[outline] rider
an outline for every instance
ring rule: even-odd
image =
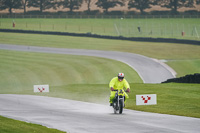
[[[124,91],[125,95],[125,99],[124,103],[127,101],[125,100],[129,98],[128,94],[126,93],[127,91],[129,94],[130,90],[130,86],[128,82],[127,82],[125,78],[124,80],[124,73],[120,73],[119,72],[118,77],[115,77],[110,81],[109,86],[111,91],[110,98],[110,106],[112,106],[113,100],[115,96],[115,91],[113,90],[122,89]],[[126,92],[124,90],[125,87],[126,91]]]

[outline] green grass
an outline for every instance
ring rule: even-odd
[[[200,118],[200,111],[199,113],[200,107],[200,96],[199,98],[200,92],[200,84],[185,84],[171,83],[169,84],[131,84],[133,93],[130,94],[130,98],[127,102],[127,108],[130,109],[145,111],[152,112],[167,114],[179,115],[184,116],[195,117]],[[157,94],[157,105],[143,106],[136,106],[135,103],[135,95],[137,95],[138,94]]]
[[[174,19],[165,18],[149,19],[37,19],[35,18],[31,19],[12,19],[9,18],[5,19],[1,19],[0,22],[0,28],[2,28],[13,29],[12,25],[13,21],[14,20],[16,25],[15,29],[33,30],[52,31],[70,32],[77,33],[87,33],[89,32],[94,34],[107,35],[117,36],[119,35],[129,37],[158,37],[171,38],[190,39],[199,40],[199,38],[197,37],[199,33],[196,33],[195,28],[199,32],[200,28],[200,27],[199,23],[200,19],[196,18]],[[186,36],[182,37],[181,33],[184,31]],[[139,26],[141,28],[141,32],[137,31]]]
[[[115,35],[113,24],[113,19],[70,19],[14,19],[16,25],[15,29],[35,30],[50,31],[72,32],[79,33],[85,33],[89,32],[94,33],[111,35]],[[1,19],[1,24],[0,28],[5,28],[10,29],[14,27],[12,27],[13,19]]]
[[[1,88],[0,93],[14,93],[12,92],[19,93],[32,93],[33,85],[40,84],[48,84],[51,86],[56,86],[72,84],[108,84],[112,77],[117,75],[118,72],[124,72],[130,83],[142,83],[142,81],[136,72],[132,68],[125,64],[113,60],[101,58],[92,57],[84,56],[64,55],[56,54],[30,53],[26,52],[17,52],[4,50],[0,50],[0,75],[4,79],[0,80]]]
[[[179,74],[177,76],[179,77],[187,75],[187,74],[200,73],[200,59],[194,59],[190,60],[172,60],[166,63],[169,65]]]
[[[11,119],[0,116],[0,129],[1,133],[65,133],[58,130],[54,129],[52,129],[48,128],[40,125],[32,124],[24,122]]]
[[[61,36],[48,35],[30,34],[26,34],[6,33],[0,32],[0,42],[6,44],[15,44],[33,46],[52,47],[65,48],[86,49],[104,50],[111,51],[117,51],[133,53],[139,54],[154,58],[161,59],[165,59],[169,60],[176,59],[200,59],[200,46],[198,45],[183,44],[169,43],[144,42],[125,41],[121,40],[101,39],[83,37]]]

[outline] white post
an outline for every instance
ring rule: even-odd
[[[195,26],[195,29],[194,29],[196,33],[198,38],[199,38],[198,32]]]
[[[173,36],[173,31],[172,22],[171,24],[171,28],[172,32],[171,31],[172,34],[172,38]]]
[[[159,31],[161,37],[162,35],[162,31],[161,26],[159,21]]]
[[[176,36],[180,35],[179,34],[179,31],[178,24],[177,22],[177,35]]]
[[[114,24],[115,29],[119,37],[120,33],[116,24]]]

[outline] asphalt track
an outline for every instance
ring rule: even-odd
[[[175,74],[173,70],[168,66],[166,64],[162,63],[157,60],[140,55],[131,53],[120,52],[110,51],[91,50],[79,49],[73,49],[59,48],[39,47],[32,46],[12,45],[0,44],[0,49],[12,50],[19,51],[38,52],[44,53],[48,53],[65,54],[76,55],[93,56],[107,58],[117,60],[127,64],[135,70],[139,75],[145,84],[146,83],[160,83],[167,80],[167,79],[174,78]]]
[[[197,118],[185,117],[153,113],[150,113],[125,109],[122,115],[114,114],[112,108],[108,106],[91,103],[75,101],[71,100],[39,96],[27,95],[0,94],[0,115],[20,120],[38,124],[70,133],[199,133],[200,129],[200,119]]]

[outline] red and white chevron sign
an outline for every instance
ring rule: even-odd
[[[34,92],[49,92],[49,85],[34,85]]]
[[[144,95],[136,95],[136,105],[153,105],[157,104],[157,95],[155,94],[146,94]]]

